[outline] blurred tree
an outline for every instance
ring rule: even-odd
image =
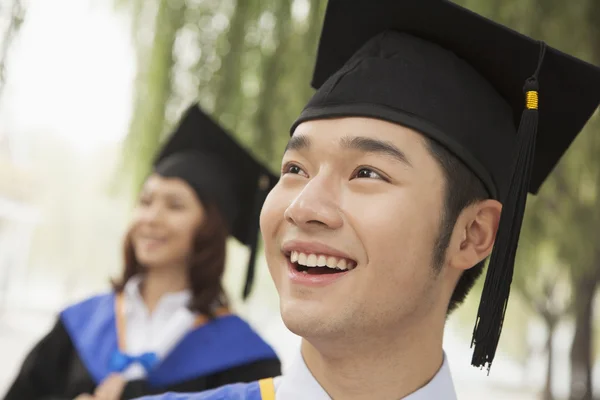
[[[595,241],[591,240],[595,235],[596,228],[600,222],[600,216],[597,205],[598,201],[597,191],[600,186],[600,167],[595,156],[600,150],[600,143],[594,134],[598,124],[593,122],[575,142],[567,155],[556,170],[548,186],[553,193],[552,201],[553,207],[547,209],[546,213],[551,213],[553,222],[547,231],[552,239],[559,258],[567,265],[573,294],[571,311],[574,317],[575,331],[571,349],[571,399],[592,400],[592,338],[593,302],[600,278],[600,269],[597,265],[600,261],[600,250]]]
[[[277,76],[270,76],[266,68],[264,69],[261,87],[263,98],[257,110],[258,115],[255,120],[256,129],[260,131],[255,137],[255,143],[265,142],[269,139],[264,135],[270,134],[270,145],[266,147],[265,156],[273,170],[279,170],[284,149],[289,137],[289,129],[314,91],[310,85],[316,53],[326,2],[315,0],[295,0],[290,2],[291,8],[291,15],[287,14],[291,28],[286,32],[285,26],[279,25],[279,49],[274,52],[271,58],[265,58],[265,68],[270,63]],[[263,125],[268,118],[268,125]],[[274,54],[280,52],[280,57]],[[287,11],[280,8],[280,12]]]
[[[273,123],[272,115],[277,107],[278,102],[277,95],[277,86],[284,73],[283,69],[285,60],[284,57],[290,39],[290,35],[293,31],[291,8],[292,0],[277,0],[273,13],[274,20],[273,37],[274,45],[272,51],[265,51],[263,56],[261,84],[257,104],[257,110],[255,114],[255,128],[256,134],[254,142],[255,148],[260,149],[261,156],[270,161],[275,159],[274,148],[275,144],[273,138],[274,134],[281,134],[284,132],[277,132],[277,128]]]
[[[1,40],[0,49],[0,98],[2,94],[6,80],[6,64],[8,55],[12,44],[24,20],[25,13],[25,9],[21,1],[22,0],[13,0],[9,13],[9,21],[5,32]]]
[[[575,142],[553,175],[554,194],[553,200],[558,212],[552,216],[558,223],[553,226],[552,234],[560,257],[569,267],[573,296],[573,311],[575,331],[571,349],[571,374],[570,399],[592,400],[593,396],[592,377],[594,299],[600,282],[600,249],[597,241],[593,240],[600,224],[600,211],[598,207],[600,184],[600,166],[597,155],[600,151],[600,144],[597,118],[594,118]],[[600,5],[597,1],[591,0],[581,7],[564,7],[558,19],[565,21],[569,19],[563,13],[571,17],[569,30],[563,30],[562,41],[569,37],[573,47],[572,51],[595,64],[600,66]]]
[[[600,274],[600,250],[592,238],[600,221],[597,193],[600,183],[600,164],[595,156],[600,150],[600,142],[596,139],[598,126],[592,121],[581,134],[555,169],[537,197],[530,197],[522,233],[513,282],[513,288],[528,305],[531,310],[544,321],[548,332],[547,348],[548,354],[548,367],[544,398],[551,399],[552,375],[552,338],[557,322],[568,313],[574,316],[575,330],[571,354],[571,399],[591,399],[592,391],[591,370],[593,353],[591,345],[594,295],[597,291]],[[594,0],[579,1],[577,7],[559,0],[500,1],[496,0],[461,0],[462,4],[530,36],[547,41],[552,46],[596,64],[600,65],[600,3]]]
[[[171,72],[173,64],[173,49],[176,36],[179,29],[183,25],[185,10],[185,2],[179,1],[160,0],[155,18],[153,39],[151,47],[148,52],[147,60],[138,59],[138,68],[135,91],[133,114],[130,123],[129,133],[124,144],[124,165],[128,186],[132,183],[133,193],[137,193],[144,179],[148,172],[165,127],[165,112],[167,103],[171,95]]]
[[[526,215],[522,228],[520,244],[513,281],[513,288],[525,301],[531,312],[539,317],[544,323],[547,333],[545,348],[547,359],[546,379],[542,396],[543,400],[554,400],[552,391],[553,379],[554,347],[553,347],[555,330],[560,321],[570,310],[570,284],[568,270],[558,261],[553,241],[548,236],[548,223],[557,222],[548,218],[548,212],[554,205],[546,203],[542,194],[528,199]]]
[[[575,308],[575,335],[573,341],[571,353],[571,400],[581,399],[591,400],[593,395],[592,378],[593,353],[592,342],[593,335],[594,299],[600,284],[600,248],[597,241],[591,239],[597,234],[597,228],[600,224],[600,211],[598,207],[600,184],[600,166],[597,157],[600,151],[600,141],[598,137],[598,123],[596,122],[588,131],[586,138],[588,143],[582,143],[581,153],[585,154],[585,164],[580,166],[585,170],[583,185],[579,187],[580,196],[577,208],[574,215],[577,222],[582,221],[584,229],[578,230],[578,239],[587,244],[585,251],[581,254],[575,254],[573,259],[577,260],[587,267],[578,269],[573,275],[575,294],[574,300]],[[587,21],[591,58],[593,64],[600,65],[600,3],[595,0],[588,0],[587,7],[583,9],[587,16]],[[566,253],[567,257],[573,255]]]
[[[237,0],[232,14],[228,23],[228,29],[225,33],[222,42],[218,48],[221,49],[221,68],[214,77],[214,83],[216,87],[215,92],[216,99],[213,114],[217,119],[221,120],[225,112],[229,111],[231,115],[238,115],[243,99],[240,95],[243,76],[242,60],[244,53],[247,28],[254,14],[249,12],[257,8],[252,6],[251,1],[245,0]],[[229,120],[225,119],[228,124],[229,128],[235,131],[237,119],[233,117]]]
[[[132,28],[138,48],[138,75],[132,120],[123,153],[123,175],[132,178],[126,181],[128,188],[133,181],[133,194],[137,192],[149,169],[152,156],[160,145],[162,134],[179,118],[182,109],[195,99],[260,158],[274,169],[279,167],[279,161],[288,137],[289,127],[312,92],[309,84],[326,2],[314,0],[189,1],[182,7],[174,7],[171,2],[157,0],[146,3],[135,0],[116,0],[120,6],[126,5],[133,18]],[[153,40],[147,47],[141,34],[137,31],[146,25],[140,15],[152,15],[153,3],[156,7]]]

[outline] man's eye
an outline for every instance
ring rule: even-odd
[[[282,169],[282,175],[289,174],[307,176],[307,175],[302,169],[302,168],[297,165],[292,163],[287,163]]]
[[[381,174],[369,168],[364,167],[360,167],[362,168],[357,169],[355,173],[353,174],[352,178],[362,178],[379,179],[384,180],[384,179]]]

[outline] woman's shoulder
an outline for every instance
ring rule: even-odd
[[[113,292],[98,294],[72,304],[63,309],[59,314],[59,318],[67,327],[80,326],[83,324],[87,325],[86,321],[90,321],[90,317],[99,318],[103,316],[109,320],[114,318],[115,302],[115,293]]]
[[[89,310],[101,306],[107,305],[114,304],[115,297],[115,293],[112,291],[93,295],[82,300],[76,301],[66,306],[61,312],[61,314],[67,312],[72,312],[76,310]]]
[[[277,358],[276,353],[269,343],[267,343],[259,332],[254,329],[250,323],[238,315],[234,314],[220,316],[199,327],[190,335],[190,339],[209,344],[211,346],[202,346],[204,352],[218,352],[221,358],[228,354],[235,358],[240,355],[243,354],[252,359]]]
[[[263,340],[260,335],[249,322],[238,314],[232,312],[227,314],[218,315],[214,319],[207,321],[203,324],[198,324],[197,327],[205,326],[210,329],[217,331],[221,334],[228,333],[236,337],[243,337]]]

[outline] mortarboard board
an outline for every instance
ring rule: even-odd
[[[159,153],[154,163],[154,172],[165,177],[176,177],[184,180],[193,188],[200,200],[214,202],[221,212],[227,224],[229,233],[251,249],[247,275],[243,295],[244,299],[249,295],[254,277],[254,269],[259,231],[260,210],[268,193],[279,179],[271,173],[220,126],[201,110],[197,104],[190,107],[184,114],[175,130]]]
[[[494,249],[491,255],[473,336],[473,365],[490,367],[496,351],[509,294],[517,246],[528,191],[535,194],[571,143],[597,109],[600,102],[600,69],[518,33],[446,0],[329,0],[319,45],[312,85],[317,91],[291,128],[292,135],[298,125],[307,120],[353,116],[372,117],[403,125],[418,131],[443,145],[465,164],[483,183],[492,197],[502,202],[503,210]]]

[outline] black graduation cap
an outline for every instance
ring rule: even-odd
[[[600,100],[600,69],[493,22],[446,0],[329,0],[322,32],[312,84],[317,91],[292,127],[292,133],[301,122],[314,119],[357,116],[378,118],[412,128],[444,145],[480,178],[492,197],[502,202],[503,210],[494,248],[490,260],[473,336],[474,352],[472,364],[481,367],[488,365],[488,372],[496,351],[509,294],[518,240],[528,191],[535,194],[571,143],[598,107]]]
[[[242,243],[250,246],[251,252],[243,295],[244,299],[249,295],[254,277],[254,266],[257,249],[260,211],[267,195],[279,179],[239,144],[220,126],[215,122],[195,104],[186,111],[174,132],[159,153],[154,163],[154,172],[165,177],[175,177],[183,179],[193,188],[201,200],[214,202],[222,213],[230,233]]]

